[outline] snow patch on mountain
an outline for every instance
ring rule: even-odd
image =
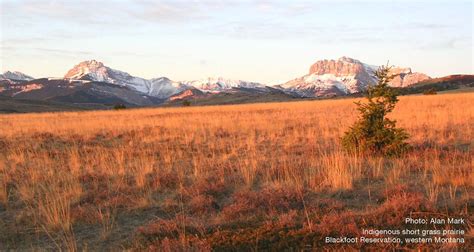
[[[65,78],[71,80],[87,80],[101,82],[105,82],[126,87],[141,94],[156,97],[161,99],[165,99],[189,89],[195,89],[207,93],[234,92],[244,88],[257,92],[268,87],[259,83],[240,80],[233,80],[220,77],[215,77],[198,80],[184,81],[173,81],[165,77],[151,79],[147,79],[136,77],[124,72],[107,67],[102,63],[95,60],[91,60],[80,63],[66,73]],[[376,83],[376,79],[373,75],[378,67],[361,62],[358,60],[347,57],[342,57],[336,60],[319,60],[310,67],[308,74],[274,87],[287,93],[304,97],[309,97],[341,95],[349,94],[359,92],[366,90],[368,86]],[[393,68],[392,73],[397,77],[390,83],[394,86],[407,86],[430,77],[423,74],[417,73],[412,73],[410,68]]]
[[[358,81],[355,75],[338,76],[334,74],[309,74],[299,78],[298,78],[281,85],[283,88],[299,93],[298,91],[302,91],[301,94],[305,94],[306,97],[308,94],[307,90],[315,90],[319,93],[324,93],[325,91],[332,90],[336,88],[340,91],[345,94],[349,94],[358,91],[357,85]]]
[[[19,91],[14,93],[12,96],[15,96],[19,94],[20,93],[26,92],[30,92],[30,91],[39,89],[43,88],[43,86],[42,84],[38,84],[32,83],[34,84],[23,85],[19,86]]]
[[[369,85],[374,85],[377,81],[373,75],[379,67],[363,63],[358,60],[347,57],[342,57],[336,60],[322,60],[318,61],[311,66],[308,74],[279,85],[288,91],[302,95],[311,97],[337,94],[339,92],[345,94],[349,94],[363,91],[367,89]],[[407,86],[429,78],[428,76],[418,73],[412,73],[411,68],[406,68],[394,67],[390,72],[396,77],[391,81],[390,85],[395,86]]]
[[[30,76],[20,72],[16,71],[7,71],[2,74],[0,74],[0,79],[5,79],[21,81],[29,81],[34,79],[34,78]]]
[[[234,88],[261,88],[266,86],[260,83],[237,80],[226,79],[222,77],[218,77],[216,78],[210,78],[198,80],[188,81],[181,82],[186,85],[191,86],[205,92],[217,92],[227,90]]]
[[[155,78],[150,80],[150,88],[148,92],[149,95],[152,96],[160,98],[167,98],[180,92],[187,89],[188,87],[182,83],[173,81],[165,77],[161,77],[159,78]]]
[[[251,88],[264,87],[264,85],[257,83],[238,80],[231,80],[220,77],[216,78],[210,78],[202,80],[176,82],[164,77],[151,79],[147,79],[136,77],[124,72],[107,67],[101,62],[94,60],[82,62],[72,68],[64,77],[65,79],[80,80],[88,80],[109,83],[127,87],[146,95],[153,96],[159,98],[166,98],[191,88],[196,88],[205,92],[219,92],[239,87]]]
[[[82,62],[72,68],[64,77],[65,79],[80,80],[88,80],[109,83],[127,87],[146,95],[153,96],[159,98],[167,98],[190,88],[196,88],[202,91],[209,92],[219,92],[237,87],[245,87],[249,88],[258,87],[264,87],[264,85],[257,83],[238,80],[231,80],[220,77],[218,78],[209,78],[204,80],[176,82],[164,77],[151,79],[147,79],[136,77],[124,72],[107,67],[101,62],[94,60]]]
[[[80,63],[73,68],[67,72],[64,78],[69,79],[87,79],[92,81],[105,82],[122,86],[125,86],[142,93],[148,94],[150,87],[150,81],[145,79],[133,76],[125,72],[109,68],[102,63],[95,60],[91,60],[89,61],[85,61]]]

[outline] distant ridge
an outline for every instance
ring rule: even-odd
[[[373,85],[376,81],[372,74],[378,67],[348,57],[342,57],[336,60],[320,60],[311,65],[307,74],[303,76],[278,85],[267,85],[257,82],[227,79],[223,77],[211,77],[199,80],[183,81],[175,81],[165,77],[147,79],[135,76],[123,71],[114,69],[97,60],[91,60],[80,62],[70,69],[63,77],[55,78],[44,78],[36,79],[24,73],[8,71],[0,75],[0,95],[16,99],[57,102],[64,104],[87,104],[87,107],[111,107],[115,104],[124,104],[128,106],[151,106],[165,104],[181,104],[183,100],[196,101],[192,104],[226,104],[288,100],[308,98],[318,98],[355,95],[366,90],[368,86]],[[410,68],[398,67],[392,67],[392,73],[396,77],[391,81],[391,86],[407,90],[415,84],[438,80],[421,73],[413,72]],[[409,89],[415,92],[419,89]]]
[[[7,71],[2,74],[0,74],[0,80],[4,80],[6,79],[18,81],[26,81],[33,80],[34,78],[30,76],[20,72],[16,71]]]

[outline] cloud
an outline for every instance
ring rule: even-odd
[[[472,37],[455,37],[453,38],[449,38],[433,40],[426,41],[419,44],[420,45],[416,47],[416,49],[423,50],[452,50],[464,48],[467,48],[472,50]]]
[[[155,1],[147,0],[137,0],[121,1],[113,0],[93,1],[89,0],[81,1],[53,0],[20,0],[3,2],[1,14],[5,16],[4,25],[13,28],[20,26],[37,26],[44,29],[50,23],[76,28],[80,27],[82,33],[88,26],[92,29],[103,29],[109,32],[113,30],[124,32],[116,27],[136,27],[144,23],[159,25],[192,24],[208,32],[213,25],[220,31],[224,30],[221,24],[226,24],[230,30],[224,32],[234,37],[233,33],[243,32],[239,37],[262,34],[264,38],[277,38],[271,34],[273,30],[277,34],[295,33],[300,34],[304,32],[309,33],[314,31],[314,24],[306,23],[305,16],[315,16],[320,15],[324,12],[337,12],[339,7],[335,8],[329,1],[293,1],[289,2],[265,0],[239,1],[209,0],[205,1],[191,0],[159,0]],[[405,25],[401,27],[393,27],[393,29],[441,29],[443,25],[431,23],[414,23],[414,25]],[[384,28],[379,25],[372,25],[372,27],[351,27],[351,29],[373,31],[377,29]],[[343,2],[342,8],[349,8],[354,3]],[[290,24],[294,20],[300,20],[299,25]],[[333,21],[327,24],[337,23],[338,19],[336,15]],[[71,32],[64,29],[63,35]],[[214,23],[209,28],[208,23]],[[338,28],[329,26],[325,24],[330,28]]]
[[[32,49],[35,50],[39,52],[43,52],[49,54],[54,54],[66,56],[70,56],[83,55],[87,56],[89,55],[93,55],[93,53],[89,51],[75,50],[67,50],[59,49],[43,48],[38,47]]]
[[[422,32],[439,33],[454,27],[444,24],[422,23],[409,23],[382,25],[335,24],[327,23],[323,25],[317,22],[310,23],[298,22],[290,22],[285,19],[274,19],[268,18],[264,20],[231,21],[216,25],[211,29],[203,31],[209,35],[214,36],[226,36],[235,39],[254,39],[277,40],[308,40],[323,43],[333,43],[337,42],[346,43],[363,43],[388,42],[399,42],[408,41],[413,34]]]
[[[160,0],[155,1],[147,0],[124,0],[126,1],[112,0],[93,1],[89,0],[79,1],[55,0],[22,0],[14,1],[12,0],[1,3],[0,13],[4,19],[3,25],[7,28],[13,29],[18,28],[38,27],[40,29],[46,29],[50,24],[53,26],[76,27],[115,30],[119,27],[136,28],[143,24],[164,25],[171,25],[189,23],[191,22],[196,23],[211,19],[220,11],[227,10],[237,6],[242,6],[239,1],[210,0],[206,1],[170,0],[166,1]]]
[[[396,43],[401,42],[410,43],[412,37],[417,37],[424,42],[424,37],[428,38],[436,34],[443,34],[460,28],[451,23],[443,21],[415,19],[413,15],[408,19],[393,19],[385,23],[371,22],[359,22],[359,20],[378,20],[371,17],[359,17],[353,13],[368,14],[367,8],[378,7],[343,1],[307,1],[233,0],[229,1],[221,0],[130,0],[126,1],[116,0],[90,1],[46,0],[4,0],[0,11],[3,18],[4,34],[2,43],[15,47],[31,47],[52,48],[53,44],[62,45],[82,39],[87,43],[91,41],[108,41],[103,37],[110,36],[110,40],[133,37],[158,40],[169,35],[193,38],[215,37],[229,39],[278,40],[301,40],[323,44],[346,43]],[[412,5],[396,5],[390,4],[386,6],[409,11]],[[458,42],[445,41],[438,46],[451,47],[460,46]],[[422,47],[430,48],[430,43],[421,43]],[[347,13],[349,17],[338,16]]]
[[[5,23],[9,26],[32,25],[44,25],[48,22],[56,22],[81,24],[86,26],[95,25],[106,25],[127,24],[127,18],[126,13],[127,7],[123,1],[113,1],[109,0],[97,1],[92,1],[88,0],[82,1],[46,0],[20,0],[16,1],[9,1],[2,3],[2,9],[1,13],[5,16]]]
[[[195,2],[167,1],[135,1],[135,7],[128,10],[128,14],[134,18],[139,20],[153,22],[164,22],[168,23],[181,22],[187,22],[204,18],[208,18],[207,13],[201,10],[202,6]]]
[[[52,57],[63,58],[68,58],[80,56],[83,57],[89,57],[95,55],[92,51],[78,50],[74,50],[60,49],[40,47],[17,47],[7,46],[5,47],[1,47],[2,53],[6,58],[13,58],[22,56],[27,57],[35,57],[48,58]]]
[[[29,38],[21,37],[22,38],[18,38],[6,39],[2,40],[2,43],[5,45],[13,45],[17,46],[26,45],[34,43],[38,43],[45,42],[50,40],[49,38],[41,37],[33,37]]]

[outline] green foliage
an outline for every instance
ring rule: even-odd
[[[405,141],[409,137],[405,130],[400,128],[396,128],[396,121],[386,118],[387,114],[393,111],[398,100],[395,90],[389,87],[388,83],[394,76],[390,76],[390,66],[381,66],[374,74],[378,81],[376,85],[368,88],[366,96],[367,103],[356,102],[360,116],[357,122],[346,132],[342,139],[342,144],[345,149],[350,152],[356,152],[362,154],[398,155],[406,151],[409,146]]]
[[[185,100],[182,102],[182,106],[189,107],[187,106],[191,106],[191,102],[189,100]]]
[[[126,109],[126,106],[123,104],[115,104],[113,108],[115,110],[119,110]]]
[[[423,92],[424,95],[436,95],[437,93],[436,89],[435,88],[431,88]]]

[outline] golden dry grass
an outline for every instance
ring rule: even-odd
[[[0,249],[54,248],[83,249],[143,248],[162,250],[254,249],[323,246],[322,238],[331,232],[330,224],[344,233],[355,234],[371,222],[364,217],[368,213],[383,216],[390,211],[395,226],[399,225],[407,210],[448,214],[472,218],[474,175],[472,153],[474,122],[474,93],[428,96],[404,96],[391,115],[410,135],[411,152],[400,158],[362,157],[346,154],[340,148],[340,137],[358,116],[352,99],[222,106],[83,112],[51,113],[0,116],[0,231],[4,238],[0,238]],[[293,230],[284,244],[272,242],[269,237],[282,228]],[[389,222],[373,219],[372,226],[384,227]],[[345,223],[336,218],[344,218],[354,223]]]

